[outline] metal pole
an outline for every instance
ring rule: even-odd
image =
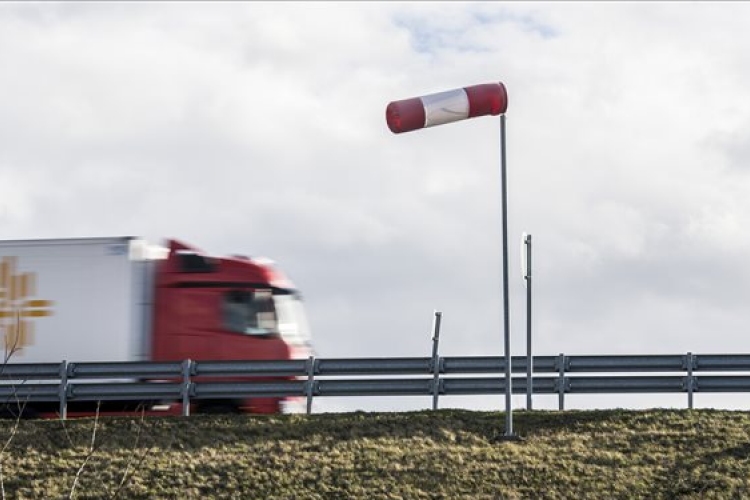
[[[565,357],[563,353],[560,353],[558,357],[558,372],[559,376],[558,381],[558,405],[559,411],[563,411],[564,409],[565,378]]]
[[[59,411],[61,420],[67,420],[67,402],[68,380],[68,362],[65,360],[63,360],[60,367],[60,377],[61,379],[59,391]]]
[[[692,410],[693,408],[693,400],[694,384],[693,369],[694,363],[693,354],[690,352],[688,352],[686,357],[687,365],[687,381],[688,403],[688,408]]]
[[[182,416],[186,417],[190,416],[190,396],[191,384],[192,360],[187,359],[182,362]]]
[[[532,410],[533,379],[532,378],[533,365],[532,346],[532,313],[532,276],[531,265],[532,247],[531,236],[530,234],[526,236],[526,288],[527,318],[526,316],[527,329],[527,410]]]
[[[306,387],[306,414],[309,415],[312,413],[312,407],[314,391],[315,358],[311,354],[307,361],[307,373],[308,377]]]
[[[432,409],[436,411],[438,407],[439,387],[439,382],[440,364],[438,354],[438,347],[440,330],[442,313],[437,311],[434,312],[433,333],[432,365],[433,371],[433,402]]]
[[[508,243],[507,239],[508,228],[507,203],[506,147],[505,114],[501,114],[500,119],[501,151],[501,189],[502,211],[502,235],[503,275],[503,297],[504,319],[504,345],[505,367],[505,388],[506,422],[505,437],[514,438],[512,418],[512,388],[510,330],[509,290],[508,277]]]

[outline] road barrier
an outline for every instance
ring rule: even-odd
[[[310,358],[301,360],[255,361],[108,362],[70,362],[34,364],[8,364],[0,368],[0,402],[58,402],[61,419],[66,417],[68,403],[88,401],[181,401],[185,417],[189,414],[191,401],[288,396],[306,398],[309,414],[315,397],[338,396],[432,396],[435,409],[439,395],[480,395],[505,393],[505,357],[443,357],[435,354],[431,357],[373,358]],[[533,371],[532,386],[534,394],[558,394],[559,410],[564,410],[565,394],[686,393],[688,408],[693,408],[693,393],[725,393],[750,392],[750,354],[687,354],[676,355],[579,355],[535,356],[532,361]],[[512,373],[526,373],[527,357],[513,357],[510,365]],[[513,394],[526,394],[527,377],[519,376],[512,379]]]

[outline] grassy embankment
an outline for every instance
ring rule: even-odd
[[[75,498],[323,498],[454,498],[489,499],[512,498],[638,498],[659,499],[750,498],[750,413],[718,411],[619,411],[518,412],[515,416],[515,428],[525,439],[521,442],[501,442],[504,425],[503,414],[454,410],[431,412],[367,414],[363,413],[250,417],[244,416],[136,419],[99,419],[91,452],[94,418],[69,421],[22,421],[13,435],[14,421],[0,422],[0,440],[12,439],[0,456],[3,498],[67,498],[72,491]]]

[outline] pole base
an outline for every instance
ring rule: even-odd
[[[491,440],[494,442],[522,442],[526,440],[523,437],[517,434],[504,434],[496,436]]]

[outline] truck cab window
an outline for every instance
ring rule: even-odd
[[[278,333],[276,314],[271,290],[257,290],[253,291],[239,290],[231,290],[224,295],[224,306],[223,310],[224,324],[229,331],[249,335],[267,335]]]
[[[281,335],[287,342],[297,345],[310,345],[310,339],[309,329],[300,297],[293,293],[273,295],[278,321],[278,330]]]

